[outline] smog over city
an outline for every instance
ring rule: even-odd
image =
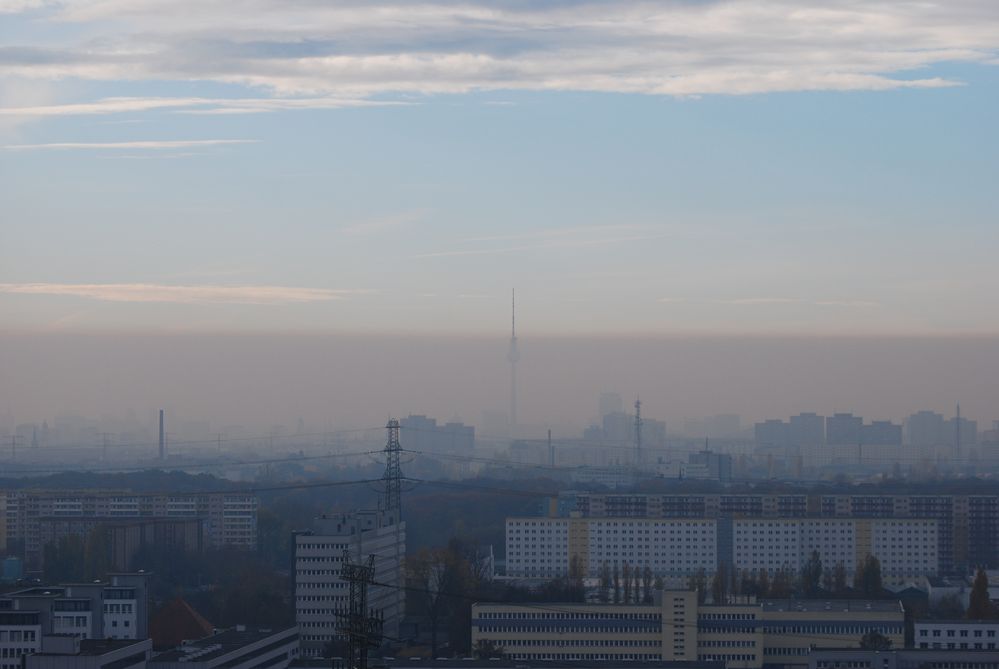
[[[999,123],[999,4],[989,0],[574,0],[542,1],[0,0],[0,669],[621,669],[996,669],[999,655]]]

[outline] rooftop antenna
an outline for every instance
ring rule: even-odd
[[[511,335],[507,359],[510,364],[510,401],[509,416],[511,428],[517,425],[517,373],[516,369],[520,356],[517,345],[516,326],[515,295],[515,289],[512,289],[511,312]]]

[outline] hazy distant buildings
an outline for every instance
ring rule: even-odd
[[[614,413],[622,413],[624,409],[622,399],[619,393],[613,392],[605,392],[600,395],[598,406],[599,416],[602,417]]]
[[[922,410],[908,417],[905,421],[905,440],[907,444],[914,446],[932,447],[944,443],[945,421],[943,415],[932,411]]]
[[[791,417],[789,422],[790,440],[792,443],[800,445],[820,445],[825,443],[825,417],[812,413],[802,413]]]
[[[754,437],[757,445],[763,447],[785,447],[791,445],[791,430],[789,424],[779,419],[768,419],[760,423],[757,423],[754,427]]]
[[[860,433],[860,443],[863,445],[881,445],[902,446],[902,425],[893,424],[889,421],[874,421],[867,425],[862,425]]]
[[[411,415],[400,420],[402,436],[408,449],[428,452],[430,454],[437,452],[453,455],[470,455],[474,449],[475,439],[475,427],[458,422],[449,422],[439,426],[436,419],[421,415]]]
[[[861,434],[863,419],[850,413],[835,413],[834,415],[826,418],[826,443],[830,445],[856,445],[862,443]]]
[[[600,435],[604,441],[620,444],[633,444],[635,440],[635,416],[624,412],[614,412],[603,416],[602,421],[602,431]],[[660,449],[665,447],[666,441],[666,426],[665,422],[643,417],[642,422],[642,444],[644,449]],[[593,431],[587,434],[594,435]]]
[[[0,507],[5,508],[4,536],[0,537],[9,552],[23,554],[27,568],[31,570],[40,568],[42,553],[47,536],[91,530],[103,520],[111,525],[127,519],[142,519],[144,524],[169,519],[202,520],[206,547],[254,550],[257,545],[257,496],[249,493],[200,493],[142,494],[129,491],[65,490],[0,490]],[[191,535],[193,526],[181,523],[171,529],[161,528],[162,532]]]
[[[729,481],[732,477],[732,455],[706,450],[688,454],[688,462],[684,472],[684,478],[723,481]]]

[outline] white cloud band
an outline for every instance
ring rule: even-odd
[[[130,284],[109,284],[9,283],[0,285],[0,294],[67,296],[114,302],[174,303],[185,304],[238,304],[271,305],[302,303],[335,300],[363,293],[368,291],[257,285],[234,286],[216,285],[171,285],[136,283]]]

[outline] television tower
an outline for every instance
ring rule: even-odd
[[[643,464],[642,441],[642,434],[643,422],[641,416],[641,403],[640,398],[636,398],[634,406],[635,410],[634,427],[635,451],[635,459],[636,465],[640,466]]]
[[[509,415],[511,427],[516,426],[517,422],[517,399],[516,395],[517,385],[517,378],[516,369],[520,356],[517,346],[517,341],[515,325],[515,288],[512,292],[511,335],[508,355],[507,357],[510,364],[510,404]]]

